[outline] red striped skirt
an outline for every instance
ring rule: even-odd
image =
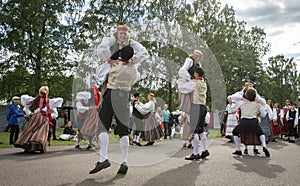
[[[88,112],[84,121],[83,125],[80,130],[81,134],[84,136],[92,136],[92,137],[96,134],[98,129],[99,115],[97,108],[91,108],[86,112]]]
[[[25,149],[29,151],[40,151],[45,152],[46,150],[46,145],[48,136],[49,128],[49,121],[40,113],[36,113],[29,119],[28,123],[21,136],[16,142],[14,145],[16,147]]]

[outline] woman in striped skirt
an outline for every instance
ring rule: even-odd
[[[149,93],[148,96],[148,100],[150,101],[145,104],[139,103],[140,102],[135,102],[135,107],[141,114],[146,115],[144,121],[144,125],[145,127],[143,133],[142,131],[142,136],[141,136],[144,141],[148,141],[148,144],[147,142],[146,146],[153,145],[155,140],[156,140],[160,139],[163,135],[162,129],[161,129],[159,124],[155,121],[155,117],[154,113],[155,109],[155,103],[156,101],[153,93]]]
[[[61,107],[63,99],[61,98],[48,99],[49,88],[46,86],[44,86],[39,89],[39,95],[34,98],[30,96],[26,95],[21,95],[21,101],[23,105],[25,105],[24,111],[30,116],[28,123],[21,137],[17,141],[14,145],[15,147],[24,149],[28,152],[40,151],[43,154],[46,150],[46,145],[48,137],[49,130],[51,130],[53,125],[52,124],[51,111],[54,109],[52,108]]]

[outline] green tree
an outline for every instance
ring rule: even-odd
[[[273,102],[278,102],[282,105],[283,105],[285,100],[288,99],[294,101],[296,101],[298,95],[299,89],[299,76],[297,70],[297,66],[293,59],[294,58],[286,58],[282,55],[275,55],[277,56],[270,57],[268,61],[269,61],[266,72],[267,72],[268,78],[269,83],[270,81],[270,87],[269,91],[272,93],[266,98],[273,100]]]
[[[3,51],[5,56],[0,65],[2,72],[5,75],[8,70],[20,66],[27,69],[32,75],[35,84],[31,88],[37,91],[41,85],[47,85],[51,87],[47,78],[53,72],[57,72],[63,74],[70,71],[77,63],[70,55],[76,51],[85,47],[84,43],[81,42],[77,36],[81,31],[76,23],[81,19],[80,15],[80,11],[83,1],[79,0],[42,0],[38,1],[34,0],[9,0],[7,1],[1,1],[0,16],[0,46]]]

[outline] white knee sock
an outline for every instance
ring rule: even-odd
[[[236,146],[236,150],[239,151],[241,151],[240,146],[241,143],[239,137],[237,136],[233,136]]]
[[[123,162],[127,163],[128,150],[129,146],[129,136],[124,136],[120,138],[120,146],[122,157],[122,164]]]
[[[262,144],[263,147],[266,147],[266,140],[265,135],[260,135],[260,140]]]
[[[88,144],[91,145],[92,145],[92,137],[90,135],[88,138]]]
[[[100,148],[99,152],[100,150],[100,157],[99,162],[104,162],[107,158],[108,160],[107,155],[109,141],[109,137],[107,132],[102,132],[104,133],[100,133],[98,137],[98,143]]]
[[[206,132],[204,132],[200,134],[201,141],[202,145],[202,150],[203,152],[207,150],[207,139]]]
[[[192,142],[193,144],[193,148],[194,146],[193,150],[193,154],[195,155],[199,154],[199,135],[198,134],[194,134],[194,138]]]
[[[140,140],[141,132],[137,137],[136,142],[138,142],[139,144]]]
[[[76,140],[76,145],[80,145],[80,138],[78,136]]]

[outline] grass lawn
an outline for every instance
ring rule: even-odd
[[[9,144],[9,136],[10,134],[6,132],[2,132],[1,130],[0,135],[0,142],[3,142],[3,144],[0,144],[0,148],[10,148],[14,146],[10,145]],[[73,141],[68,141],[52,140],[51,138],[51,142],[50,140],[52,146],[68,146],[66,145],[74,146],[76,145],[76,141],[72,140]],[[211,129],[210,127],[208,138],[221,138],[220,132],[219,129]],[[110,143],[118,143],[119,141],[119,136],[111,134],[109,137]],[[57,139],[63,132],[63,128],[57,128],[56,133]],[[81,145],[87,145],[87,141],[81,141]],[[22,133],[22,131],[20,131],[20,136]],[[76,127],[74,130],[77,131]],[[159,140],[156,142],[160,142]],[[132,138],[132,133],[131,136]]]
[[[0,144],[0,148],[9,148],[14,146],[10,145],[9,144],[9,136],[10,134],[6,132],[1,131],[0,134],[0,142],[3,142],[3,144]],[[52,140],[53,139],[52,137],[50,142],[52,147],[53,146],[68,146],[66,145],[74,146],[76,145],[76,141],[72,140],[70,141]],[[115,135],[109,135],[110,144],[111,143],[115,143],[119,142],[119,137]],[[56,137],[59,138],[59,137],[63,132],[64,129],[62,128],[57,128],[56,131]],[[86,145],[88,144],[87,141],[81,141],[80,144],[82,145]],[[21,130],[19,136],[21,136],[22,132]],[[77,131],[77,128],[73,129],[76,131]]]

